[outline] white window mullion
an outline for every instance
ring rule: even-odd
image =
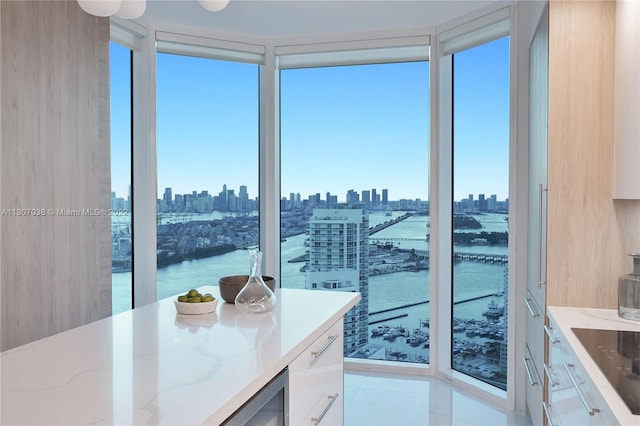
[[[433,357],[430,361],[436,374],[451,369],[451,332],[452,294],[451,290],[452,270],[452,241],[451,237],[452,221],[452,148],[453,144],[452,125],[452,56],[438,56],[438,63],[433,66],[437,69],[437,99],[431,104],[436,106],[432,115],[436,127],[432,132],[436,137],[432,144],[431,176],[432,176],[430,213],[431,219],[436,225],[430,228],[431,232],[431,300],[435,301],[431,307],[432,324],[436,325],[433,331]]]
[[[157,186],[156,149],[156,81],[155,41],[148,36],[138,51],[133,52],[133,114],[135,118],[133,125],[133,165],[132,169],[133,227],[133,263],[134,308],[157,301],[156,278],[157,274],[156,235],[156,200]]]
[[[266,50],[265,63],[260,69],[260,146],[259,165],[260,169],[259,182],[259,192],[260,196],[259,215],[260,245],[264,255],[265,273],[271,276],[280,277],[280,154],[279,131],[279,96],[275,95],[279,92],[279,77],[276,71],[275,57],[272,47]]]

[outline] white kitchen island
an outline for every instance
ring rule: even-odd
[[[1,392],[0,425],[35,424],[49,425],[100,424],[140,425],[157,424],[187,425],[206,424],[220,424],[332,327],[340,323],[346,312],[360,300],[360,293],[284,289],[277,290],[278,304],[271,312],[260,314],[245,314],[220,299],[217,287],[201,287],[201,292],[210,292],[220,300],[216,313],[199,316],[177,315],[172,297],[19,347],[0,353]],[[291,387],[290,395],[297,391]]]

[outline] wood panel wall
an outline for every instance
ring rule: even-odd
[[[613,93],[615,17],[615,1],[579,1],[551,0],[550,5],[549,76],[549,130],[548,223],[547,304],[552,305],[606,308],[617,308],[617,277],[631,271],[631,260],[626,254],[640,250],[640,201],[612,201]]]
[[[107,18],[97,18],[84,13],[75,1],[1,1],[0,5],[1,109],[0,204],[3,214],[0,218],[0,350],[5,350],[111,315],[111,278],[110,203],[109,84],[109,23]],[[98,215],[88,216],[82,209],[89,209]]]

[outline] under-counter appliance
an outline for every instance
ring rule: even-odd
[[[275,377],[222,424],[224,426],[289,426],[289,382],[288,369],[285,369]]]
[[[572,328],[572,330],[581,343],[607,379],[634,415],[640,415],[640,332],[597,329]]]

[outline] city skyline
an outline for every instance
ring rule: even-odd
[[[499,202],[507,202],[509,198],[499,199],[496,194],[488,192],[481,192],[483,193],[469,194],[465,197],[460,199],[452,200],[457,203],[468,202],[466,201],[478,202],[482,195],[487,200],[493,198]],[[194,195],[206,193],[213,196],[214,193],[207,189],[193,190],[183,193],[178,193],[173,191],[173,187],[165,187],[162,192],[156,195],[157,201],[161,201],[167,189],[169,189],[173,195],[172,199],[175,200],[175,196]],[[292,194],[300,195],[300,200],[306,200],[319,194],[321,201],[326,201],[326,195],[330,194],[333,196],[338,195],[330,191],[323,193],[325,194],[316,191],[303,197],[301,192],[295,192]],[[412,198],[397,198],[389,197],[389,202],[396,202],[404,200],[408,200],[413,201],[418,200],[428,202],[428,199]],[[112,198],[127,200],[128,194],[127,197],[123,197],[115,191],[112,191]],[[364,191],[368,191],[377,190],[377,188],[371,188],[358,191],[354,190],[349,190],[360,194]],[[290,200],[290,194],[282,194],[280,200]],[[260,198],[256,195],[255,197],[249,197],[249,199],[256,199]],[[345,203],[346,199],[341,202],[339,198],[337,203]],[[381,188],[379,195],[387,188]],[[246,187],[246,185],[239,185],[238,190],[242,187]],[[230,187],[223,183],[223,187]],[[247,190],[248,194],[252,194],[250,190]],[[235,192],[235,188],[229,188]]]
[[[362,187],[362,179],[386,179],[388,188],[400,199],[428,199],[429,165],[429,61],[417,62],[283,70],[281,74],[280,177],[282,193],[325,193],[329,188],[341,198],[351,188]],[[191,188],[220,187],[224,180],[231,187],[239,187],[242,182],[258,183],[259,97],[259,66],[250,64],[158,53],[157,136],[158,163],[157,190],[160,194],[164,187],[172,186],[176,193],[189,193]],[[455,130],[456,138],[454,199],[464,199],[469,193],[478,194],[487,187],[502,200],[508,198],[509,131],[508,126],[508,37],[455,55],[457,67],[455,99],[456,111]],[[130,86],[119,81],[128,78],[129,50],[112,44],[112,189],[123,195],[130,181]],[[349,173],[324,173],[327,161],[334,170]]]

